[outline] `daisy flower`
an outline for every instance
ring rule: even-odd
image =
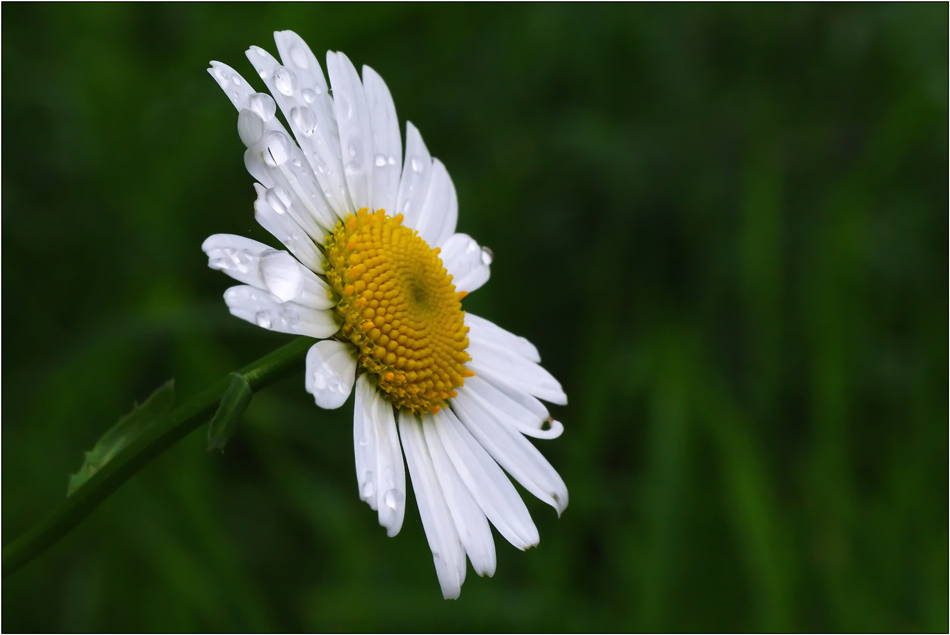
[[[514,546],[523,550],[538,544],[539,534],[524,503],[505,471],[527,490],[562,513],[568,502],[567,486],[527,437],[550,439],[564,430],[539,400],[566,405],[566,396],[557,380],[541,366],[538,351],[530,342],[462,309],[461,299],[487,282],[493,254],[469,236],[455,231],[458,209],[455,189],[444,165],[430,155],[416,127],[406,122],[405,157],[394,102],[381,76],[364,65],[361,79],[351,61],[340,52],[327,52],[328,85],[319,62],[304,41],[292,31],[274,33],[280,62],[258,46],[251,47],[246,55],[271,94],[256,92],[234,69],[215,61],[208,70],[238,110],[238,129],[247,169],[256,180],[255,219],[287,249],[281,251],[241,236],[216,233],[202,244],[211,266],[244,284],[227,289],[224,297],[231,314],[269,330],[318,338],[307,354],[305,387],[320,408],[340,408],[355,388],[354,447],[359,493],[392,537],[400,531],[405,514],[406,484],[403,452],[444,598],[457,598],[466,573],[466,555],[479,575],[493,575],[497,563],[489,522]],[[275,114],[280,108],[294,138]]]

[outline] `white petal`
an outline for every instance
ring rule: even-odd
[[[356,373],[356,352],[352,345],[334,340],[322,340],[311,347],[307,354],[305,384],[306,391],[314,396],[316,405],[324,409],[336,409],[343,405],[352,391]]]
[[[515,488],[499,466],[465,428],[451,411],[443,411],[434,416],[437,432],[459,475],[485,514],[506,540],[522,551],[539,543],[539,534],[522,499]]]
[[[457,233],[450,236],[441,246],[440,258],[448,273],[453,276],[453,283],[457,291],[465,291],[470,293],[478,289],[489,279],[491,259],[490,252],[479,246],[477,242],[468,235],[461,233]]]
[[[317,309],[330,309],[337,303],[331,298],[329,285],[311,271],[299,263],[287,252],[271,250],[260,257],[260,268],[261,276],[267,290],[279,298],[281,302],[292,302]]]
[[[325,269],[324,259],[313,241],[293,218],[289,215],[284,207],[280,204],[277,209],[269,201],[273,199],[273,195],[268,197],[269,190],[259,183],[255,183],[255,187],[258,197],[254,204],[255,218],[262,227],[288,248],[290,252],[294,254],[300,262],[316,273],[323,273]]]
[[[338,220],[335,212],[330,208],[313,171],[301,150],[284,131],[268,131],[257,144],[247,149],[244,155],[245,166],[249,173],[274,192],[277,197],[269,201],[280,212],[280,205],[317,243],[322,243],[328,231],[332,230]]]
[[[292,69],[296,77],[297,89],[289,96],[281,94],[281,99],[291,106],[287,112],[299,144],[307,157],[325,194],[340,219],[351,211],[346,189],[340,150],[339,134],[332,99],[320,64],[307,44],[296,33],[289,31],[275,32],[275,39],[281,59],[287,69]]]
[[[356,381],[356,394],[354,410],[354,438],[355,460],[357,479],[361,499],[369,504],[372,509],[376,510],[378,498],[377,487],[377,427],[374,423],[376,387],[365,372]]]
[[[531,342],[524,338],[513,334],[488,320],[467,312],[464,317],[465,325],[470,328],[469,335],[470,340],[475,340],[483,342],[493,342],[500,347],[516,352],[530,361],[540,363],[541,359],[538,350]]]
[[[398,120],[393,100],[383,79],[371,67],[363,66],[363,85],[368,107],[373,140],[373,197],[371,209],[375,210],[382,209],[390,216],[396,215],[396,206],[402,161],[402,148]]]
[[[496,410],[469,387],[469,379],[458,391],[458,396],[452,400],[452,410],[473,436],[505,470],[527,490],[543,501],[553,506],[561,514],[568,505],[568,493],[564,482],[546,459],[525,437],[502,422]]]
[[[473,497],[469,489],[461,479],[436,429],[441,424],[429,414],[422,418],[423,431],[439,482],[463,546],[477,573],[482,576],[493,576],[496,565],[495,547],[490,527],[485,513]]]
[[[267,86],[290,125],[314,176],[319,183],[319,189],[335,215],[341,218],[351,211],[346,191],[340,154],[340,146],[332,104],[321,67],[307,45],[295,33],[285,31],[275,33],[275,39],[287,66],[283,66],[261,47],[252,46],[245,54]]]
[[[249,286],[236,286],[226,290],[224,297],[231,313],[240,318],[266,329],[278,332],[310,336],[316,338],[327,338],[337,332],[341,325],[334,311],[326,311],[314,309],[293,303],[281,303],[280,299],[266,291]]]
[[[374,400],[373,419],[376,430],[377,449],[376,453],[377,495],[378,516],[380,525],[386,528],[388,536],[393,537],[399,533],[404,520],[406,500],[406,484],[402,450],[400,444],[392,405],[380,395],[379,391],[374,389]]]
[[[238,111],[248,110],[256,114],[260,118],[265,130],[284,130],[282,124],[274,116],[276,109],[273,99],[265,93],[257,93],[252,87],[242,76],[229,66],[220,62],[212,61],[208,72],[218,83]]]
[[[268,187],[278,185],[299,198],[298,211],[308,213],[326,229],[334,227],[336,218],[317,179],[304,154],[292,141],[280,121],[275,117],[276,109],[275,99],[265,93],[256,93],[247,81],[227,65],[213,61],[208,71],[223,89],[239,112],[238,129],[242,140],[249,148],[245,155],[245,164],[251,175]],[[271,90],[281,101],[284,107],[285,96],[275,89],[273,71],[265,80]],[[310,232],[305,220],[298,218],[298,222],[317,240],[322,242],[322,237]],[[284,115],[291,121],[289,106]],[[258,56],[249,54],[253,63]],[[274,66],[280,66],[268,55]]]
[[[486,402],[491,405],[498,419],[523,434],[542,439],[555,439],[563,433],[563,425],[559,422],[551,419],[548,411],[540,401],[530,395],[513,390],[510,386],[497,385],[484,378],[476,376],[465,380],[465,386],[469,388]],[[544,429],[546,423],[549,429]]]
[[[458,206],[456,192],[453,184],[444,165],[437,159],[433,159],[431,176],[425,202],[417,222],[416,228],[423,239],[429,246],[436,246],[440,245],[455,232],[458,214]]]
[[[338,128],[346,182],[350,196],[350,200],[356,209],[369,208],[373,201],[373,183],[372,179],[374,170],[373,141],[369,113],[363,88],[356,70],[352,63],[345,54],[328,52],[326,60],[328,73],[332,89],[334,109]]]
[[[260,258],[266,252],[277,252],[267,245],[241,236],[226,234],[216,234],[207,238],[202,245],[202,249],[207,255],[209,259],[208,266],[213,269],[222,271],[232,278],[260,289],[265,289],[259,266]]]
[[[406,148],[405,160],[397,197],[396,212],[404,216],[404,226],[415,229],[427,195],[432,168],[432,160],[419,132],[411,123],[407,121]]]
[[[420,420],[416,417],[404,411],[399,411],[399,431],[420,513],[444,598],[455,599],[459,596],[462,582],[465,576],[465,554],[434,468],[432,459],[425,441]]]
[[[467,352],[473,359],[467,366],[477,374],[482,374],[534,396],[556,404],[563,405],[567,404],[567,398],[559,382],[547,371],[542,367],[509,350],[485,341],[470,340]]]

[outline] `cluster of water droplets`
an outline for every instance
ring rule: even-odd
[[[235,104],[240,98],[240,92],[232,87],[237,87],[242,86],[243,82],[241,78],[238,74],[231,72],[226,68],[217,64],[213,71],[215,77],[221,87]]]
[[[222,248],[217,251],[220,253],[209,261],[209,267],[216,270],[225,271],[232,271],[244,275],[249,274],[251,265],[254,261],[254,255],[246,249],[226,248]]]
[[[293,327],[299,322],[300,317],[297,311],[290,308],[284,308],[282,309],[271,309],[258,311],[255,316],[256,323],[262,328],[280,331],[284,331]]]
[[[333,367],[325,360],[319,368],[315,369],[313,373],[313,387],[318,391],[324,392],[325,391],[340,394],[349,394],[351,385],[344,381]]]

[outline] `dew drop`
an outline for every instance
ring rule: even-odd
[[[364,499],[371,499],[375,492],[375,485],[373,479],[373,475],[372,471],[367,471],[365,475],[365,479],[361,489],[361,492]]]
[[[238,124],[238,129],[239,137],[246,147],[250,148],[259,142],[263,136],[265,128],[264,122],[260,115],[254,111],[246,108],[239,111]]]
[[[362,170],[362,166],[361,162],[357,161],[351,161],[346,164],[345,168],[347,173],[352,175],[359,174]]]
[[[272,97],[265,93],[254,93],[249,98],[249,103],[250,109],[257,113],[264,122],[270,121],[276,113],[276,104]]]
[[[307,88],[302,90],[302,96],[305,102],[309,104],[314,102],[317,96],[315,92],[311,88]]]
[[[392,510],[396,510],[401,505],[403,498],[402,493],[394,489],[390,489],[384,495],[384,504]]]
[[[487,247],[482,247],[481,260],[482,264],[487,266],[491,264],[493,260],[493,253],[491,249]]]
[[[418,173],[421,173],[423,169],[423,162],[417,157],[413,157],[410,162],[412,170]]]
[[[387,163],[386,157],[381,154],[377,154],[375,158],[375,165],[378,167],[384,167]]]
[[[325,390],[327,384],[326,377],[319,371],[314,373],[313,386],[315,390],[320,391]]]
[[[282,323],[287,326],[292,326],[296,325],[299,321],[299,314],[295,311],[291,309],[285,309],[280,313],[280,318]]]
[[[274,210],[278,214],[283,215],[288,211],[289,205],[289,201],[286,203],[284,199],[289,198],[283,190],[279,187],[277,188],[269,189],[265,195],[265,200]],[[281,196],[282,193],[285,196]]]
[[[266,146],[263,152],[263,159],[268,166],[273,167],[277,167],[287,162],[290,157],[290,152],[286,136],[282,133],[274,131],[268,134],[266,140]]]
[[[304,49],[299,46],[293,46],[290,52],[290,56],[293,63],[298,67],[304,69],[309,68],[309,59]]]
[[[397,157],[393,155],[389,155],[388,161],[389,165],[396,165],[397,163]]]
[[[222,83],[226,83],[229,78],[229,74],[224,68],[220,67],[215,67],[214,73],[218,80]]]
[[[268,311],[261,311],[256,314],[255,319],[258,325],[259,326],[266,329],[270,329],[272,325],[272,319]]]
[[[311,108],[304,106],[299,107],[295,107],[291,109],[291,118],[295,125],[301,132],[305,136],[311,136],[317,124],[316,116]]]
[[[242,82],[241,78],[237,75],[234,75],[232,78],[232,82],[237,86],[241,86]]]
[[[266,52],[261,48],[256,46],[252,46],[251,48],[258,56],[262,57],[266,57]]]
[[[292,96],[296,89],[297,79],[295,73],[285,67],[281,66],[276,69],[274,73],[275,86],[280,93],[286,96]]]

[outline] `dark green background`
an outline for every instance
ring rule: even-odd
[[[352,454],[352,400],[337,412],[320,411],[304,391],[302,372],[257,396],[224,456],[205,453],[203,431],[192,435],[136,476],[59,545],[3,583],[3,630],[614,631],[667,630],[944,631],[948,629],[948,225],[948,5],[817,6],[5,5],[2,9],[3,542],[7,543],[60,501],[82,455],[117,418],[171,376],[184,398],[289,339],[231,318],[220,296],[231,281],[208,268],[199,244],[210,233],[229,232],[274,242],[254,223],[252,178],[244,172],[234,110],[204,68],[215,58],[256,79],[243,51],[253,43],[273,51],[272,30],[296,29],[321,57],[329,47],[379,71],[390,87],[401,120],[411,119],[454,178],[460,202],[460,226],[497,254],[490,283],[466,300],[466,308],[534,341],[571,401],[552,410],[567,428],[561,439],[539,444],[570,486],[571,504],[562,518],[533,498],[528,503],[543,537],[538,548],[522,554],[499,539],[495,579],[468,578],[459,601],[443,602],[414,500],[400,535],[390,540],[358,497]]]

